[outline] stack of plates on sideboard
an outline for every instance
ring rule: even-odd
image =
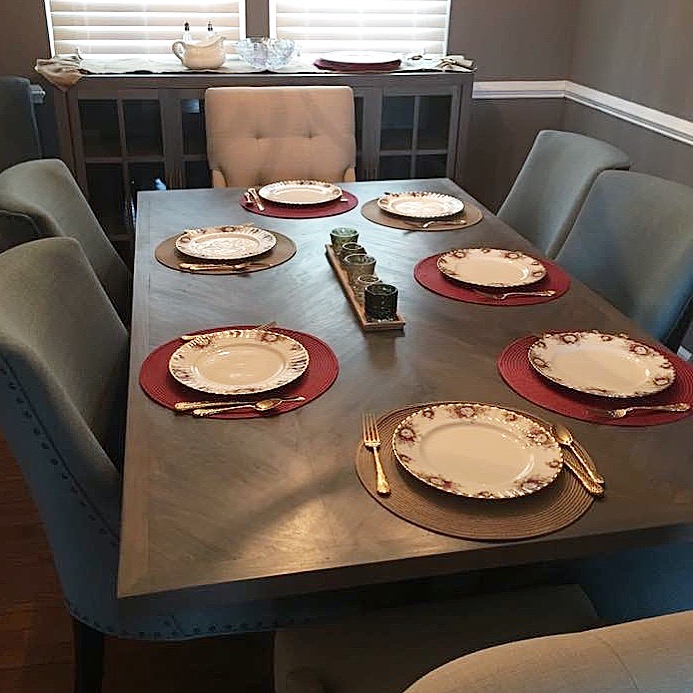
[[[387,71],[397,69],[401,63],[399,55],[394,53],[374,51],[336,51],[321,55],[314,62],[315,66],[323,69],[346,72],[377,71]]]

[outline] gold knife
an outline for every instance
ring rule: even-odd
[[[255,187],[250,187],[248,191],[254,200],[260,212],[265,210],[264,205]]]
[[[577,463],[567,454],[563,454],[564,465],[573,473],[588,492],[592,495],[600,497],[604,495],[604,487],[591,479],[583,469],[581,465]]]

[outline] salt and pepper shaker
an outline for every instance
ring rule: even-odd
[[[182,41],[185,43],[191,43],[193,40],[192,34],[190,28],[189,22],[186,21],[184,24],[184,29],[182,37]]]

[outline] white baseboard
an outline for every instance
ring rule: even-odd
[[[600,111],[686,144],[693,145],[693,122],[637,103],[566,80],[519,80],[515,81],[481,81],[474,84],[473,99],[564,98]]]

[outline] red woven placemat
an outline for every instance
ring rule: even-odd
[[[498,358],[497,367],[505,382],[516,392],[526,399],[549,410],[580,420],[618,426],[643,426],[673,422],[691,415],[692,411],[679,413],[675,412],[644,413],[613,419],[593,413],[592,408],[608,408],[625,407],[633,405],[666,404],[677,402],[693,402],[693,369],[686,362],[664,349],[651,344],[649,346],[658,351],[671,361],[676,372],[674,383],[664,391],[650,396],[634,398],[608,398],[574,391],[552,382],[541,376],[532,366],[527,355],[530,346],[538,337],[528,335],[513,342],[506,347]]]
[[[530,296],[513,296],[503,300],[486,297],[476,293],[469,287],[450,279],[439,270],[436,263],[441,254],[437,254],[420,260],[414,268],[414,276],[418,283],[433,292],[454,300],[487,305],[510,306],[536,304],[554,300],[567,292],[571,283],[570,276],[557,264],[548,260],[541,258],[541,262],[545,265],[547,272],[546,276],[525,289],[534,291],[551,289],[557,292],[552,297]],[[500,293],[513,289],[482,289],[489,293]]]
[[[264,210],[260,211],[254,203],[249,203],[243,196],[238,203],[245,209],[259,215],[278,218],[318,218],[338,215],[354,209],[358,203],[357,196],[342,189],[342,197],[346,199],[345,203],[338,199],[332,202],[314,205],[291,206],[273,203],[263,200]]]
[[[309,365],[305,373],[295,381],[268,393],[260,393],[254,397],[240,396],[236,399],[244,401],[264,399],[270,397],[304,396],[306,400],[298,402],[285,402],[269,412],[259,412],[251,408],[235,410],[218,414],[208,418],[241,419],[271,416],[287,412],[300,407],[324,393],[336,380],[339,370],[337,357],[329,346],[317,337],[305,333],[282,328],[272,327],[272,331],[281,333],[299,341],[309,353]],[[170,357],[184,342],[179,339],[174,339],[158,347],[147,356],[141,367],[139,381],[142,388],[151,399],[172,410],[177,401],[215,400],[215,396],[192,389],[180,383],[169,373],[168,366]],[[253,326],[228,326],[199,331],[206,332],[230,329],[252,329]],[[223,396],[224,401],[235,398]]]

